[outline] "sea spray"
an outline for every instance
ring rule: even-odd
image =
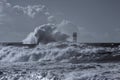
[[[41,42],[42,43],[46,43],[58,41],[67,41],[67,39],[69,36],[68,35],[58,31],[57,28],[58,27],[54,24],[45,24],[43,25],[42,25],[38,27],[34,28],[36,29],[28,35],[27,38],[26,37],[23,41],[23,44],[37,44]]]

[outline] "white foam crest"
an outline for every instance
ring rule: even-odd
[[[114,52],[116,49],[110,48],[112,49],[108,49],[100,47],[91,47],[93,46],[89,47],[88,45],[84,44],[76,44],[68,42],[54,42],[52,43],[48,43],[47,45],[41,44],[40,43],[37,47],[33,48],[28,49],[30,48],[14,47],[10,46],[6,47],[2,47],[0,50],[0,61],[5,62],[22,62],[39,61],[47,61],[68,62],[90,62],[100,60],[105,60],[103,59],[107,60],[108,58],[108,61],[110,56],[110,61],[113,58],[114,61],[116,59],[114,58],[120,55],[119,52],[118,53],[114,53]],[[115,54],[107,54],[108,53],[112,53],[112,52]],[[119,50],[119,48],[117,49],[118,50]],[[104,54],[105,52],[106,54]],[[109,57],[107,57],[108,55]]]
[[[47,43],[55,41],[66,41],[68,37],[67,35],[62,33],[58,31],[57,32],[57,28],[56,25],[52,24],[46,24],[42,25],[38,27],[36,27],[34,31],[28,35],[26,39],[23,40],[23,43],[26,44],[36,44],[41,42],[42,43]]]

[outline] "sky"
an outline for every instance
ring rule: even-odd
[[[54,23],[58,25],[58,27],[61,27],[63,31],[71,34],[72,31],[76,31],[78,34],[78,41],[81,42],[120,42],[120,0],[0,0],[0,42],[6,42],[6,41],[10,42],[14,42],[21,41],[31,32],[38,26],[49,23]]]

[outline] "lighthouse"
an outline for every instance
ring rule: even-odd
[[[73,32],[73,42],[77,42],[77,32]]]

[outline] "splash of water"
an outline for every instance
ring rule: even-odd
[[[35,30],[28,35],[27,38],[23,40],[23,43],[26,44],[37,44],[41,42],[42,43],[47,43],[57,41],[66,41],[69,36],[68,35],[61,32],[57,31],[57,28],[55,24],[45,24],[40,26],[36,28],[35,29]]]

